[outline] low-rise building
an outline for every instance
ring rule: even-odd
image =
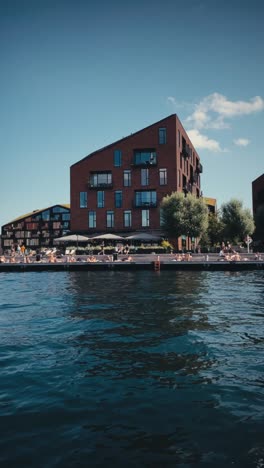
[[[70,204],[59,204],[47,208],[35,210],[31,212],[18,217],[17,218],[2,226],[1,245],[3,250],[11,249],[12,246],[20,245],[24,244],[26,248],[35,249],[33,250],[43,247],[52,247],[54,239],[68,233],[70,229]]]

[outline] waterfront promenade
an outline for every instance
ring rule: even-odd
[[[45,271],[49,270],[54,271],[79,271],[92,270],[96,271],[103,270],[154,270],[158,271],[163,270],[182,270],[231,271],[260,270],[264,270],[264,259],[255,260],[255,254],[242,254],[240,261],[230,261],[224,260],[216,254],[193,254],[191,259],[178,261],[174,254],[164,254],[158,255],[154,254],[136,254],[129,257],[122,255],[118,256],[117,260],[114,260],[113,256],[99,256],[93,257],[95,261],[89,261],[89,256],[83,255],[78,255],[73,257],[65,256],[58,258],[51,262],[46,258],[37,261],[36,256],[30,257],[30,263],[26,263],[26,259],[22,257],[16,259],[11,263],[8,258],[6,263],[0,263],[0,272],[8,272]]]

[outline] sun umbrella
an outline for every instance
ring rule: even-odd
[[[124,237],[119,236],[111,233],[107,233],[105,234],[101,234],[93,237],[92,239],[111,240],[124,240]]]
[[[128,240],[134,240],[151,241],[159,241],[162,239],[158,236],[157,236],[147,233],[136,233],[132,235],[131,235],[125,238]]]
[[[74,234],[70,235],[64,236],[54,239],[54,242],[72,242],[76,242],[77,246],[77,250],[78,248],[78,243],[82,242],[86,242],[90,239],[89,237],[77,234]]]

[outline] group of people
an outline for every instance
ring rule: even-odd
[[[190,261],[192,260],[192,256],[191,253],[181,254],[180,255],[179,253],[175,255],[174,260],[177,261]]]

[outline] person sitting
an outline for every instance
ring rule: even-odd
[[[240,255],[238,255],[240,254],[236,252],[235,254],[231,255],[231,261],[240,261],[241,259]]]
[[[5,257],[3,254],[0,258],[0,263],[5,263],[6,261]]]

